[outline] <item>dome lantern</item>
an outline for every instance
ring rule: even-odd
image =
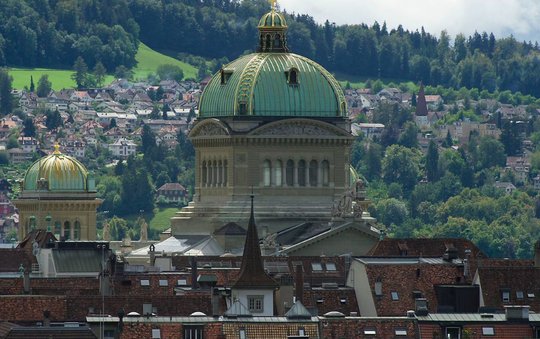
[[[280,53],[284,53],[288,52],[286,37],[286,32],[288,27],[284,16],[276,10],[277,5],[275,0],[271,0],[271,11],[263,15],[260,20],[258,25],[259,33],[259,43],[258,52],[269,53],[273,52]]]

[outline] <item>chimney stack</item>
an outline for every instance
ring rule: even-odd
[[[197,279],[198,275],[197,268],[197,262],[195,257],[191,257],[190,259],[191,267],[191,285],[192,289],[197,289],[197,284],[198,286]]]
[[[295,282],[295,300],[303,303],[304,284],[303,273],[302,265],[298,264],[295,269],[296,273]]]

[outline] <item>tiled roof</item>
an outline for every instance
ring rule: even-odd
[[[29,252],[22,249],[16,248],[18,249],[0,249],[0,272],[18,272],[21,265],[26,269],[24,270],[30,271],[32,263],[36,261]]]
[[[479,267],[477,271],[483,299],[485,307],[503,310],[504,305],[529,305],[531,310],[535,312],[540,312],[540,267],[528,266],[521,265],[517,259],[511,261],[507,261],[507,265],[491,265],[487,262],[482,262],[482,267]],[[508,301],[503,301],[502,291],[508,291]]]
[[[454,247],[457,251],[458,258],[467,258],[465,250],[470,250],[470,258],[486,257],[475,244],[468,240],[463,238],[409,238],[403,239],[387,238],[378,242],[370,251],[367,255],[381,257],[394,257],[398,256],[409,257],[442,257],[449,247]]]
[[[367,296],[360,295],[356,298],[371,297],[372,299],[378,316],[404,316],[408,310],[415,309],[415,298],[420,297],[426,298],[428,302],[430,312],[437,310],[438,306],[437,298],[434,285],[451,285],[462,280],[463,274],[463,267],[439,259],[432,262],[427,261],[409,262],[413,258],[407,259],[403,258],[403,263],[394,261],[390,258],[387,263],[374,261],[364,260],[365,267],[370,289],[371,295]],[[380,292],[377,296],[376,283],[380,283]],[[420,292],[421,296],[414,296],[416,290]]]
[[[186,190],[185,187],[178,183],[165,183],[157,190],[159,191],[168,190],[168,191],[172,190],[179,191],[184,191]]]

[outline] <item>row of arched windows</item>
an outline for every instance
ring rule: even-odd
[[[57,239],[74,240],[80,240],[81,226],[79,221],[75,221],[72,225],[69,221],[65,221],[63,224],[59,221],[54,222],[54,228],[53,233]]]
[[[227,160],[215,160],[211,161],[203,161],[201,167],[201,185],[204,187],[223,187],[227,186],[228,169],[228,165]]]
[[[281,160],[272,160],[267,159],[263,161],[262,172],[262,185],[266,187],[274,186],[279,187],[283,186],[296,187],[317,187],[328,186],[330,181],[330,166],[327,160],[320,161],[315,160],[307,161],[303,159],[295,161],[290,159],[285,162]]]
[[[77,219],[73,224],[70,221],[66,221],[63,223],[59,221],[55,221],[53,227],[52,231],[55,237],[59,240],[63,239],[64,240],[80,240],[81,234],[81,227],[80,223]],[[30,230],[34,230],[37,226],[35,217],[30,217],[29,226]]]

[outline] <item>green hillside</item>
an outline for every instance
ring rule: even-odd
[[[139,45],[138,51],[136,55],[137,66],[134,70],[135,78],[145,78],[150,73],[154,73],[159,65],[166,64],[171,64],[179,66],[184,71],[184,78],[196,78],[197,74],[197,69],[191,65],[157,52],[151,49],[141,42]]]
[[[147,75],[155,72],[158,66],[164,64],[171,64],[179,66],[184,72],[184,78],[196,78],[197,73],[197,69],[193,66],[157,52],[140,42],[138,51],[136,55],[137,65],[133,70],[135,78],[146,78]],[[32,76],[36,86],[39,78],[44,74],[48,74],[54,90],[66,88],[75,88],[75,82],[70,78],[74,71],[70,70],[49,69],[41,68],[28,69],[22,68],[10,68],[9,72],[13,79],[13,88],[22,90],[25,86],[30,87],[30,77]],[[105,83],[109,83],[115,78],[112,76],[108,76]]]

